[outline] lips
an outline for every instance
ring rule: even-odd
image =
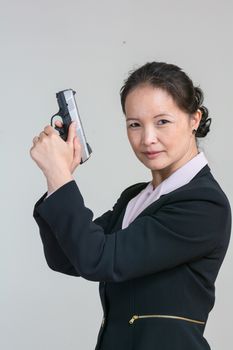
[[[152,155],[157,154],[163,151],[152,151],[150,152],[144,152],[145,154]]]
[[[163,151],[153,151],[149,152],[144,152],[144,155],[148,158],[146,159],[152,160],[157,158]]]

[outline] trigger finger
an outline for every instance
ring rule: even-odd
[[[55,122],[56,126],[62,127],[63,123],[59,120],[56,120]]]
[[[60,135],[60,133],[58,129],[56,128],[62,128],[63,124],[60,120],[56,120],[54,124],[54,131],[58,134],[56,135]]]

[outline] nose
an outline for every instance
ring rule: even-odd
[[[158,140],[156,132],[154,128],[145,128],[142,135],[142,144],[146,146],[151,146],[149,145],[154,144],[158,142]]]

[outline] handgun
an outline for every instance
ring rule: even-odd
[[[59,91],[56,95],[57,100],[59,108],[59,111],[51,117],[51,124],[59,133],[61,138],[65,141],[67,140],[68,134],[69,125],[74,121],[76,122],[76,132],[80,142],[81,146],[81,160],[80,164],[84,163],[90,156],[92,152],[91,148],[87,142],[86,138],[79,113],[75,98],[76,91],[69,89]],[[63,127],[53,126],[53,119],[57,116],[62,117]]]

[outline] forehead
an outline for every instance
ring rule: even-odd
[[[125,105],[126,116],[136,116],[140,117],[140,116],[153,114],[158,113],[171,112],[175,113],[181,112],[179,108],[170,94],[165,90],[161,88],[150,86],[152,85],[140,85],[129,92],[126,98]]]

